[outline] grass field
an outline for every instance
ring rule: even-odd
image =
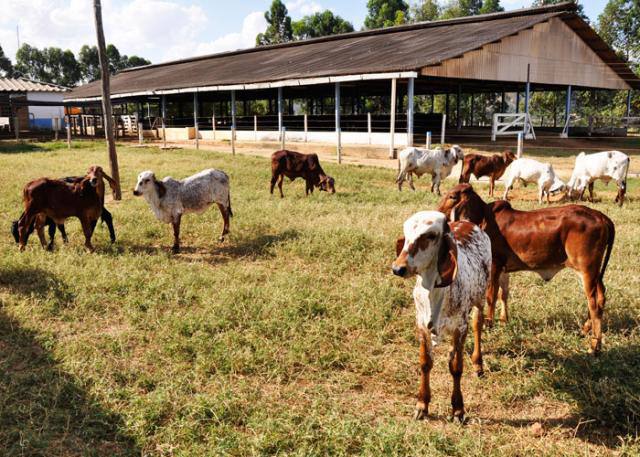
[[[9,224],[21,211],[21,188],[28,180],[43,175],[55,177],[83,173],[90,164],[108,165],[103,144],[79,143],[69,152],[63,145],[0,145],[0,210],[4,217],[0,246],[0,447],[2,455],[151,455],[155,456],[246,455],[438,455],[483,456],[640,455],[640,298],[639,181],[630,181],[630,202],[621,209],[613,205],[614,188],[597,185],[598,207],[616,222],[617,238],[605,282],[608,288],[603,354],[596,360],[587,355],[587,341],[577,334],[587,309],[578,277],[566,269],[549,283],[530,273],[512,276],[511,321],[484,333],[485,378],[472,376],[469,338],[463,385],[469,423],[463,427],[449,422],[451,382],[446,363],[447,347],[437,346],[430,421],[412,421],[418,382],[418,348],[414,331],[413,282],[392,277],[390,267],[403,220],[417,210],[434,209],[437,199],[424,191],[428,182],[418,179],[419,192],[396,192],[393,170],[328,164],[325,169],[336,178],[337,195],[316,194],[305,199],[302,181],[285,185],[285,200],[268,194],[270,171],[267,159],[190,150],[160,151],[154,148],[119,147],[124,200],[106,203],[114,216],[119,241],[110,246],[106,227],[98,227],[94,236],[95,254],[86,254],[78,221],[68,221],[69,245],[62,245],[59,236],[55,253],[42,251],[35,236],[22,254],[9,235]],[[231,177],[233,210],[232,235],[223,245],[216,242],[222,223],[217,209],[183,219],[182,255],[170,255],[171,227],[156,221],[145,201],[130,193],[139,170],[152,169],[160,176],[184,177],[209,166],[225,170]],[[534,188],[514,191],[517,208],[534,208]]]

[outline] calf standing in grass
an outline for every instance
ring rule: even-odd
[[[212,169],[208,169],[182,180],[176,180],[168,176],[159,182],[152,171],[144,171],[140,173],[133,193],[137,196],[144,196],[159,221],[173,224],[174,240],[173,251],[176,253],[180,251],[180,241],[179,237],[181,218],[183,214],[192,213],[202,213],[214,203],[216,203],[222,215],[224,223],[223,230],[219,239],[221,243],[229,232],[229,224],[232,213],[230,198],[229,178],[223,171]]]
[[[462,149],[459,146],[455,145],[449,149],[437,148],[433,150],[423,149],[412,147],[406,148],[399,153],[399,166],[400,170],[396,180],[399,191],[401,191],[403,182],[408,179],[411,189],[415,191],[413,180],[413,173],[418,177],[429,173],[432,177],[431,193],[435,192],[440,196],[440,183],[450,175],[453,168],[459,160],[463,160],[464,156]]]
[[[469,183],[472,174],[478,179],[487,175],[490,179],[490,189],[489,196],[493,198],[495,181],[501,177],[507,168],[516,158],[514,154],[509,151],[505,151],[502,155],[495,154],[489,157],[479,154],[468,154],[464,157],[463,166],[460,178],[458,183]]]
[[[556,175],[551,163],[542,163],[532,159],[526,158],[521,158],[514,161],[506,171],[504,200],[508,200],[508,194],[516,180],[521,180],[525,185],[528,183],[536,183],[538,186],[538,195],[539,203],[542,204],[545,194],[547,203],[550,203],[550,195],[564,190],[566,186]]]
[[[320,191],[324,191],[335,193],[335,183],[333,178],[325,173],[320,164],[317,154],[303,154],[298,152],[286,150],[281,150],[273,153],[271,157],[272,175],[270,187],[270,193],[273,194],[274,188],[277,182],[281,197],[284,197],[282,189],[283,180],[285,176],[292,181],[298,178],[302,178],[306,181],[305,195],[313,194],[314,187],[318,187]]]
[[[616,197],[615,202],[622,206],[624,201],[627,183],[627,176],[630,160],[627,155],[619,151],[606,151],[587,155],[583,151],[577,156],[574,169],[568,185],[569,195],[578,192],[580,200],[583,199],[585,190],[588,186],[591,203],[593,200],[593,191],[594,183],[597,179],[601,179],[607,183],[612,180],[615,181],[618,187],[618,193]]]
[[[453,392],[451,400],[454,420],[464,421],[464,406],[460,383],[463,370],[464,344],[468,329],[468,318],[473,306],[478,310],[473,320],[474,338],[474,348],[472,360],[476,374],[481,375],[483,371],[481,347],[481,335],[483,319],[483,304],[491,266],[491,245],[489,237],[478,226],[466,221],[448,224],[445,214],[433,211],[423,211],[415,214],[404,222],[404,238],[397,240],[397,257],[392,266],[392,270],[395,275],[405,278],[418,276],[413,294],[416,308],[416,317],[420,343],[421,382],[415,417],[419,419],[426,418],[431,395],[429,382],[430,374],[433,365],[432,338],[436,341],[444,337],[451,338],[452,344],[449,356],[449,367],[453,380]]]

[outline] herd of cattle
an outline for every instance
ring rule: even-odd
[[[475,154],[464,155],[460,146],[432,150],[408,148],[399,153],[400,172],[396,181],[400,191],[406,179],[414,191],[413,176],[432,175],[431,191],[440,194],[440,185],[460,160],[463,164],[459,184],[445,195],[436,211],[421,211],[403,222],[404,236],[397,241],[393,273],[404,278],[417,277],[414,294],[420,343],[421,381],[415,418],[426,418],[431,395],[429,384],[434,344],[445,337],[450,339],[449,367],[453,380],[452,406],[454,419],[464,420],[464,404],[460,385],[463,365],[463,350],[472,308],[477,309],[473,320],[474,342],[472,362],[477,375],[483,374],[481,343],[482,326],[493,324],[498,294],[502,300],[501,321],[508,320],[509,272],[534,271],[548,281],[564,268],[572,268],[581,277],[588,305],[588,314],[582,332],[591,336],[590,352],[596,354],[601,350],[602,332],[601,325],[605,302],[604,276],[614,243],[615,226],[605,214],[588,207],[576,204],[525,211],[515,210],[506,199],[515,181],[537,183],[540,204],[549,195],[564,191],[568,198],[578,197],[582,200],[588,187],[592,202],[594,180],[615,181],[618,187],[616,202],[623,205],[630,158],[620,151],[578,155],[570,181],[565,185],[555,174],[552,165],[525,158],[517,158],[509,152],[489,157]],[[91,166],[85,176],[56,179],[42,178],[29,182],[23,189],[24,214],[12,225],[12,233],[21,250],[25,248],[29,235],[36,230],[43,248],[53,249],[56,226],[67,241],[64,225],[66,218],[77,217],[81,222],[87,250],[94,251],[90,240],[100,217],[108,225],[112,243],[116,240],[111,215],[104,207],[105,179],[113,189],[116,183],[98,166]],[[172,224],[174,235],[173,252],[180,251],[180,225],[182,214],[201,213],[216,202],[224,221],[220,242],[228,233],[232,214],[229,177],[223,171],[209,169],[182,180],[167,177],[160,182],[151,170],[140,172],[133,194],[145,198],[158,220]],[[335,180],[324,172],[316,155],[283,150],[274,153],[271,158],[272,174],[270,192],[278,185],[281,198],[283,177],[305,179],[307,195],[315,189],[335,193]],[[504,200],[485,203],[468,182],[471,176],[490,178],[490,196],[493,196],[495,181],[506,173]],[[47,243],[43,232],[48,224],[50,239]],[[485,300],[487,305],[486,321],[483,310]]]

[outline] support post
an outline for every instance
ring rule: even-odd
[[[530,64],[528,64],[527,69],[527,78],[525,96],[525,114],[529,114],[530,93],[531,86],[530,83]]]
[[[445,147],[444,146],[445,142],[446,126],[447,122],[447,118],[446,114],[444,114],[442,119],[441,136],[441,146]]]
[[[198,114],[198,99],[197,92],[194,92],[193,101],[193,108],[194,124],[195,140],[195,144],[197,151],[199,148],[199,137]]]
[[[306,112],[304,115],[304,142],[306,143],[308,140],[308,115]]]
[[[336,81],[335,86],[335,121],[336,141],[336,145],[337,161],[340,165],[341,161],[341,90],[340,83]]]
[[[258,126],[257,115],[254,115],[254,141],[258,142]]]
[[[456,120],[457,124],[456,124],[458,133],[460,130],[461,132],[462,126],[462,119],[460,114],[461,110],[460,108],[461,98],[461,84],[458,84],[457,92],[456,105]]]
[[[446,93],[445,104],[445,117],[448,119],[450,119],[450,115],[449,117],[450,111],[450,96],[449,92]]]
[[[212,115],[212,125],[213,139],[215,142],[216,138],[216,124],[215,109],[215,105],[213,106]]]
[[[426,148],[427,150],[431,149],[432,139],[432,134],[429,130],[427,133],[426,131]]]
[[[16,140],[19,141],[20,137],[20,133],[19,135],[20,129],[20,124],[19,117],[16,115],[15,119],[14,117],[15,136]]]
[[[232,127],[232,131],[234,131],[234,133],[237,128],[236,119],[236,97],[235,90],[231,90],[231,109]],[[234,136],[233,133],[232,136]]]
[[[430,113],[433,114],[435,109],[435,93],[434,95],[432,92],[431,97]]]
[[[286,127],[282,127],[281,134],[281,150],[286,150]]]
[[[407,146],[413,146],[414,142],[414,98],[415,78],[408,78],[407,101]]]
[[[524,136],[522,132],[519,132],[517,138],[517,154],[516,156],[518,159],[522,157],[523,151],[523,144]]]
[[[162,126],[163,146],[166,150],[167,145],[166,136],[166,95],[163,94],[161,97],[161,112]]]
[[[517,115],[520,111],[520,91],[518,90],[516,94],[516,107],[515,112]]]
[[[278,128],[279,132],[282,132],[283,126],[283,108],[284,110],[283,101],[283,88],[278,86],[277,91],[277,97],[278,119]]]
[[[397,85],[397,81],[394,77],[391,81],[391,97],[390,120],[390,134],[389,159],[395,159],[395,125],[396,121]]]
[[[71,149],[71,130],[70,119],[70,115],[67,115],[66,118],[66,129],[67,143],[68,149]]]
[[[567,87],[566,95],[565,116],[565,123],[569,120],[571,112],[572,98],[572,86],[570,85],[568,86]]]
[[[232,125],[231,132],[231,141],[232,155],[235,156],[236,152],[235,142],[236,140],[236,130],[234,125]]]
[[[371,144],[372,144],[372,116],[370,112],[368,112],[367,114],[367,118],[368,138],[368,143]]]
[[[139,145],[142,145],[143,143],[143,127],[144,129],[143,123],[140,119],[139,117],[138,119],[138,123],[137,127],[138,133],[138,139]]]
[[[501,112],[504,113],[506,112],[506,95],[504,91],[503,91],[501,95]]]
[[[631,117],[631,113],[632,95],[632,90],[628,90],[627,93],[627,102],[626,113],[626,117]]]

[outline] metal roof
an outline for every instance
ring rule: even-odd
[[[251,84],[251,88],[270,87],[267,83],[331,77],[335,78],[403,72],[417,72],[426,66],[438,64],[512,35],[555,17],[562,17],[570,26],[591,29],[577,16],[575,4],[569,2],[556,5],[440,21],[428,22],[368,31],[352,33],[223,53],[140,67],[121,72],[111,79],[111,96],[136,95],[181,91],[242,89]],[[587,38],[585,30],[581,30],[583,38],[630,86],[640,81],[592,30]],[[96,81],[75,89],[64,98],[71,100],[77,100],[101,96],[100,82]]]
[[[66,87],[54,84],[34,81],[24,78],[12,78],[0,77],[0,92],[68,92],[70,89]]]

